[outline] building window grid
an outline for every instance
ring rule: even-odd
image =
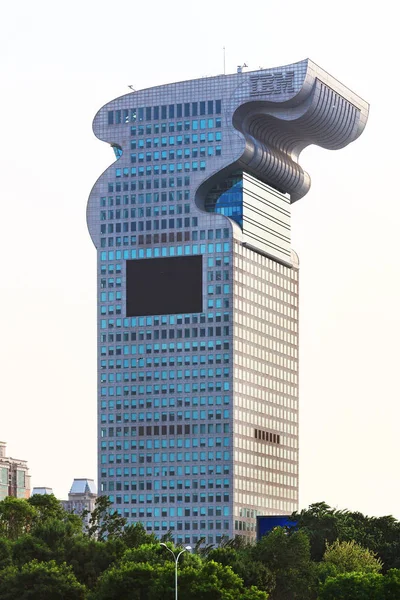
[[[274,508],[282,510],[284,506],[286,507],[292,506],[294,510],[295,506],[296,507],[295,503],[291,503],[274,497],[276,493],[281,499],[283,495],[285,498],[285,491],[283,490],[283,494],[280,494],[281,490],[278,489],[276,485],[272,485],[272,491],[271,500],[269,504],[266,508]],[[281,272],[280,268],[281,266],[276,267],[276,265],[272,264],[271,267],[274,277],[274,284],[277,280],[280,284],[285,279],[279,275],[275,275],[276,271]],[[241,502],[247,504],[251,504],[252,499],[251,494],[239,493],[238,498]],[[250,529],[250,527],[246,529],[249,524],[244,520],[239,519],[235,525],[237,529],[242,529],[240,525],[242,522],[243,529],[244,530]],[[295,335],[291,334],[293,339],[290,347],[291,351],[297,347],[297,332],[294,332]],[[297,289],[297,281],[292,282],[292,291],[296,295]],[[241,458],[243,459],[245,464],[249,457],[246,451],[245,454],[240,453]],[[292,319],[292,323],[296,319],[297,315],[291,308],[292,312],[291,315],[287,315]],[[247,333],[247,326],[243,325],[241,331],[242,335]],[[292,493],[292,499],[296,500],[297,496],[297,492],[295,489]],[[292,371],[296,371],[297,364],[292,360]],[[276,314],[281,314],[280,312],[281,306],[276,306]],[[247,408],[241,417],[243,420],[248,413]],[[293,485],[297,487],[297,479],[293,478]],[[288,298],[290,299],[285,302],[290,306],[292,298]],[[285,350],[289,347],[285,345],[284,352],[283,350],[282,354],[285,358]],[[246,309],[242,313],[243,317],[247,316]],[[144,135],[144,129],[142,133],[138,131],[138,135]],[[297,456],[293,456],[293,460],[296,461],[297,460]],[[282,286],[283,290],[285,290],[285,286],[283,283]],[[246,371],[241,370],[242,376]],[[249,304],[248,300],[242,304]],[[254,322],[257,322],[258,318],[254,318]],[[115,120],[118,121],[119,117],[115,117]],[[235,508],[235,514],[239,509]],[[263,470],[258,472],[262,475]],[[187,112],[186,116],[189,116],[189,112]],[[195,155],[191,158],[196,158],[196,153]],[[190,112],[190,108],[186,110]],[[205,527],[205,520],[204,522],[204,529]],[[197,114],[193,115],[197,117]],[[281,299],[279,296],[279,302]],[[240,488],[240,482],[239,484],[239,490]],[[139,515],[142,517],[144,515]],[[243,489],[246,490],[246,487]],[[195,111],[198,109],[194,109]],[[297,359],[297,355],[295,358]],[[256,492],[257,494],[260,492]],[[151,523],[150,521],[148,525]],[[252,304],[252,302],[249,303]]]
[[[108,125],[130,124],[135,123],[134,127],[143,128],[143,132],[151,126],[150,122],[145,125],[141,123],[155,121],[164,121],[175,118],[182,119],[189,117],[206,117],[208,121],[211,115],[220,115],[222,111],[222,105],[221,100],[208,100],[195,102],[164,105],[160,105],[109,110],[107,113],[107,121]],[[160,127],[159,123],[155,124]]]
[[[235,416],[239,423],[240,434],[235,433],[235,470],[239,469],[235,499],[235,517],[247,506],[262,507],[264,514],[278,510],[294,510],[297,505],[297,475],[289,475],[297,469],[298,455],[296,450],[290,450],[286,445],[297,432],[291,430],[293,420],[297,421],[297,405],[290,396],[289,390],[297,397],[297,388],[286,384],[290,371],[297,373],[297,356],[294,357],[293,349],[297,348],[297,332],[292,334],[293,317],[271,325],[271,321],[278,320],[267,316],[267,310],[261,301],[266,294],[273,298],[272,303],[281,302],[280,306],[270,306],[282,320],[283,307],[295,304],[297,288],[297,271],[279,266],[279,271],[274,263],[235,244],[234,262],[237,282],[234,296],[242,299],[235,301],[235,306],[239,311],[238,325],[235,329],[235,336],[243,340],[243,352],[236,352],[237,360],[243,359],[243,369],[235,368],[235,379],[244,382],[238,386],[246,393],[237,395]],[[269,382],[260,380],[260,363],[265,363],[265,355],[261,354],[265,347],[266,336],[275,347],[266,356],[280,362],[283,369],[278,370],[286,387],[285,392],[271,390],[269,395],[273,401],[267,410],[259,410],[266,404],[262,396],[257,394],[258,385],[264,390]],[[274,434],[288,428],[290,433],[283,436],[284,448],[275,448],[266,455],[256,447],[259,443],[254,438],[254,428],[273,426]],[[240,519],[235,521],[236,532],[251,531],[251,523]],[[250,472],[254,471],[253,464],[258,482],[249,485]],[[271,412],[280,416],[278,420],[264,417]],[[282,351],[281,355],[276,351],[278,343]],[[274,450],[283,458],[274,458]],[[269,485],[261,483],[271,479]],[[275,334],[268,337],[268,332]],[[280,471],[276,474],[274,468]]]
[[[109,259],[113,260],[114,259],[114,255],[108,256],[108,255],[106,256],[101,257],[105,259],[111,258]],[[108,303],[103,306],[105,306],[109,309],[110,306],[114,306],[112,304]],[[207,316],[207,320],[209,320],[211,315],[214,313],[208,313]],[[228,527],[228,522],[224,522],[226,523],[226,527]],[[107,260],[105,260],[105,262],[107,265],[108,266]],[[113,298],[109,301],[112,302],[113,302]],[[229,458],[230,457],[226,456],[225,459]],[[224,466],[224,470],[226,467],[227,466]],[[222,263],[222,258],[221,261]],[[225,249],[227,249],[226,247]],[[226,508],[228,508],[227,506]]]

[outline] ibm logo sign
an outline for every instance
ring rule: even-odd
[[[260,95],[264,94],[269,95],[294,92],[294,71],[285,71],[287,72],[265,73],[250,76],[250,95]]]

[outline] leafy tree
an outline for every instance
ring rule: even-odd
[[[338,574],[348,572],[379,573],[382,568],[382,563],[380,559],[377,559],[375,553],[368,549],[365,549],[354,541],[346,542],[339,542],[338,540],[327,546],[327,548],[322,561],[326,563],[334,566]]]
[[[99,496],[95,502],[95,509],[90,513],[89,526],[88,524],[87,534],[89,537],[93,537],[101,541],[103,541],[112,537],[120,537],[123,535],[127,522],[128,521],[110,508],[112,504],[108,496]],[[84,517],[89,513],[85,510],[82,516]]]
[[[330,508],[325,502],[313,504],[308,508],[292,515],[291,519],[297,522],[297,528],[307,533],[310,540],[312,561],[321,561],[325,550],[326,543],[331,544],[336,540],[345,541],[354,541],[358,544],[375,552],[383,562],[383,572],[393,568],[400,568],[400,522],[391,516],[378,517],[368,517],[359,512],[352,512],[345,510],[338,510]]]
[[[207,556],[207,560],[211,560],[219,563],[225,566],[230,566],[234,572],[242,578],[246,587],[255,586],[264,591],[271,591],[275,585],[275,580],[270,570],[262,563],[252,557],[251,552],[252,546],[243,546],[241,550],[236,550],[233,546],[225,545],[210,551]]]
[[[158,541],[154,544],[145,544],[137,548],[131,549],[127,549],[122,558],[120,563],[147,563],[154,567],[163,567],[170,564],[175,568],[175,561],[171,553],[161,546]],[[201,557],[191,552],[184,552],[179,559],[179,574],[185,567],[190,567],[198,571],[202,570],[203,562]],[[168,541],[167,546],[176,556],[183,549],[180,547],[176,547]]]
[[[223,537],[221,542],[220,547],[227,548],[232,548],[238,551],[248,550],[252,547],[252,543],[247,540],[244,536],[237,535],[233,538],[229,538],[226,536]]]
[[[13,547],[12,543],[9,539],[5,538],[0,538],[0,570],[12,564],[12,548]]]
[[[122,560],[124,562],[141,563],[148,563],[154,566],[159,565],[163,565],[167,562],[174,561],[172,556],[158,541],[155,544],[149,543],[142,545],[137,548],[129,549],[124,553]],[[186,552],[180,557],[179,562],[180,568],[189,560],[198,560],[201,566],[201,561],[197,556],[193,557],[191,554]],[[172,543],[168,542],[167,546],[176,554],[182,549],[180,548],[175,548]]]
[[[340,534],[341,539],[349,540],[353,539],[362,546],[375,550],[379,547],[386,543],[398,542],[400,533],[400,524],[393,516],[373,517],[366,516],[359,512],[350,512],[346,511],[343,515]]]
[[[298,513],[293,513],[291,519],[297,523],[297,528],[306,533],[310,541],[311,560],[315,561],[320,561],[324,555],[327,543],[330,544],[339,538],[340,523],[339,523],[342,513],[331,508],[324,502],[311,504],[308,509],[304,509]]]
[[[384,595],[385,600],[398,600],[400,597],[400,569],[390,569],[383,579]]]
[[[245,590],[242,579],[228,566],[224,566],[213,561],[205,561],[200,569],[192,566],[185,567],[180,574],[179,587],[179,592],[182,600],[208,600],[211,598],[214,600],[236,600],[244,598],[247,600],[265,600],[269,597],[265,592],[252,588]]]
[[[100,576],[104,572],[112,565],[121,558],[125,550],[125,546],[120,539],[110,539],[104,542],[100,542],[85,536],[75,536],[66,542],[64,549],[64,559],[72,568],[75,575],[80,582],[84,584],[90,589],[94,588]]]
[[[50,518],[56,518],[61,519],[70,514],[65,511],[60,501],[52,494],[35,494],[27,500],[28,504],[36,508],[38,515],[39,519],[43,521],[44,520]]]
[[[240,560],[240,556],[237,550],[231,547],[226,546],[219,547],[211,550],[208,555],[206,559],[217,562],[225,566],[231,566],[236,573],[238,568],[240,568],[239,564]]]
[[[33,524],[38,516],[38,512],[35,507],[31,506],[25,499],[19,499],[12,497],[6,497],[4,500],[0,501],[0,536],[5,537],[9,539],[14,540],[23,534],[29,532]]]
[[[23,565],[36,559],[41,562],[54,559],[54,554],[47,544],[41,540],[30,534],[27,534],[20,537],[14,542],[12,551],[13,561],[15,565],[20,567]]]
[[[32,534],[23,536],[14,542],[13,553],[14,564],[20,566],[35,559],[39,561],[55,560],[59,565],[65,562],[72,567],[73,571],[79,582],[85,584],[89,589],[94,587],[100,575],[123,555],[126,547],[120,538],[111,538],[103,543],[82,534],[81,527],[77,533],[74,525],[69,522],[50,519],[34,529]]]
[[[344,573],[340,574],[335,577],[328,577],[326,581],[321,586],[319,594],[319,600],[385,600],[384,589],[383,584],[384,578],[381,574],[375,573],[363,573],[354,572],[350,573]]]
[[[249,544],[244,538],[224,539],[219,547],[202,543],[191,553],[184,553],[179,560],[179,600],[259,600],[315,600],[319,578],[320,600],[343,599],[394,600],[400,598],[400,570],[392,567],[400,566],[400,523],[392,517],[368,517],[359,513],[332,509],[324,503],[318,503],[292,516],[297,520],[297,526],[289,529],[276,528],[255,545]],[[141,524],[130,525],[112,509],[108,497],[99,497],[87,531],[82,532],[82,522],[78,516],[67,513],[53,496],[34,496],[28,500],[8,498],[0,503],[0,600],[34,600],[38,598],[84,600],[165,600],[174,596],[175,564],[169,552],[162,548],[154,534],[148,534]],[[172,535],[169,531],[163,539],[174,553],[179,552],[172,542]]]
[[[245,589],[238,600],[268,600],[269,596],[266,592],[260,590],[254,586],[250,586],[252,587]]]
[[[194,548],[194,554],[196,554],[202,557],[207,557],[210,552],[214,549],[214,544],[210,543],[206,543],[206,538],[204,537],[200,537]],[[172,539],[168,541],[173,541]]]
[[[157,570],[162,567],[155,567],[147,563],[138,563],[126,562],[108,569],[100,578],[96,589],[91,597],[91,600],[148,600],[153,599],[151,593],[158,576]],[[164,595],[167,596],[166,590]]]
[[[271,600],[307,600],[315,597],[316,591],[316,576],[314,566],[310,559],[310,543],[306,534],[301,531],[295,531],[290,534],[283,528],[277,527],[257,543],[253,551],[254,560],[259,560],[270,570],[275,580],[275,586],[271,593]]]
[[[173,544],[174,542],[174,538],[172,530],[169,530],[161,536],[160,541],[160,542],[167,543],[169,542]]]
[[[126,526],[123,532],[122,539],[125,545],[129,548],[136,548],[144,544],[154,544],[158,543],[158,540],[154,534],[147,534],[145,529],[141,523],[137,523]]]
[[[374,551],[383,562],[383,573],[392,568],[400,568],[400,522],[391,516],[375,517],[369,517],[365,516],[360,513],[350,513],[349,518],[352,520],[353,528],[352,534],[344,539],[353,539],[360,544]]]
[[[3,600],[42,600],[46,598],[53,600],[85,600],[86,596],[86,592],[85,587],[78,582],[72,572],[71,568],[66,565],[57,565],[54,561],[44,562],[33,561],[23,566],[20,570],[14,565],[0,571],[0,598]]]
[[[112,567],[100,578],[99,583],[90,600],[165,600],[165,598],[173,598],[174,594],[175,565],[173,560],[166,559],[162,565],[159,561],[162,557],[157,546],[152,549],[148,546],[144,546],[135,550],[129,551],[120,564]],[[242,580],[230,568],[211,561],[203,561],[196,555],[184,554],[179,565],[179,596],[180,600],[248,600],[267,600],[267,594],[255,588],[245,589]],[[134,562],[126,557],[138,559],[142,558],[142,553],[147,555],[150,551],[150,562]]]
[[[53,518],[48,518],[47,520],[38,523],[32,530],[32,534],[50,548],[53,554],[54,559],[64,561],[64,549],[67,541],[77,536],[82,534],[81,524],[80,521],[66,521]]]

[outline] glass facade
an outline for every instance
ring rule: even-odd
[[[3,500],[9,493],[9,469],[6,467],[1,467],[0,465],[0,500]]]
[[[16,488],[17,494],[16,494],[18,498],[25,498],[26,494],[25,474],[25,470],[19,470],[19,468],[16,472]]]
[[[243,228],[243,182],[242,173],[235,173],[222,182],[217,184],[207,195],[205,203],[205,207],[208,212],[222,214],[230,218]]]
[[[88,205],[88,226],[98,252],[98,419],[99,493],[109,495],[115,509],[130,522],[142,522],[146,529],[160,535],[170,530],[177,544],[219,543],[224,536],[255,535],[255,515],[291,511],[297,507],[297,268],[284,266],[244,246],[236,224],[243,225],[243,172],[236,169],[208,192],[203,210],[196,204],[196,189],[224,159],[230,144],[220,92],[205,98],[202,79],[189,91],[182,92],[182,102],[177,101],[178,91],[168,86],[146,90],[113,101],[100,112],[95,121],[101,139],[112,139],[116,160],[95,184]],[[167,282],[185,298],[186,286],[197,289],[195,308],[176,310]],[[174,269],[169,280],[159,270],[179,257],[194,259],[191,277]],[[154,283],[152,274],[157,273],[158,287]]]

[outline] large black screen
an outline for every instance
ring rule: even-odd
[[[170,314],[202,312],[202,255],[162,258],[131,260],[126,261],[126,316],[140,316]]]

